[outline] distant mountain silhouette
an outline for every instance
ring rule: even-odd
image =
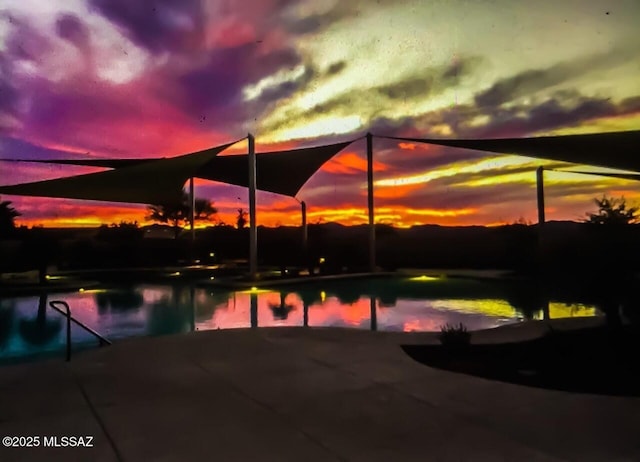
[[[640,268],[640,226],[630,225],[613,235],[607,227],[571,221],[549,221],[544,226],[515,224],[492,227],[478,226],[445,226],[429,224],[397,229],[383,224],[376,225],[377,264],[384,269],[409,268],[452,268],[505,269],[535,271],[541,265],[551,271],[608,271],[626,265],[632,268]],[[0,271],[24,270],[33,269],[33,239],[45,239],[60,247],[51,264],[70,268],[167,265],[180,264],[193,249],[194,257],[210,263],[213,254],[216,261],[248,259],[248,229],[239,230],[230,226],[214,226],[196,230],[196,245],[191,249],[191,234],[185,231],[174,241],[171,227],[157,224],[142,227],[143,234],[159,234],[167,239],[116,240],[112,242],[99,239],[98,228],[21,230],[10,245],[0,245]],[[258,234],[258,256],[260,265],[318,267],[325,273],[364,271],[368,270],[368,225],[348,226],[330,222],[309,225],[307,259],[303,248],[301,227],[287,226],[275,228],[260,227]]]

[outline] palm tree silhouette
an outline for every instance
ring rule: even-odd
[[[0,201],[0,237],[4,235],[8,234],[15,229],[15,218],[22,215],[15,209],[11,205],[11,201]]]
[[[238,208],[237,211],[236,224],[238,229],[242,229],[246,226],[247,222],[247,212],[242,208]]]
[[[212,202],[206,199],[200,198],[195,198],[194,216],[195,220],[209,220],[218,213],[218,209],[213,206]]]
[[[174,232],[174,238],[177,239],[180,231],[181,223],[189,224],[191,219],[190,216],[190,209],[189,198],[187,194],[183,193],[181,202],[177,203],[156,204],[148,206],[148,214],[146,218],[157,222],[170,224],[173,228]],[[195,198],[194,215],[194,220],[210,220],[218,211],[209,200],[201,198]]]

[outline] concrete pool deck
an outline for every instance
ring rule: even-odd
[[[523,387],[433,369],[414,362],[400,350],[399,344],[437,342],[434,333],[391,333],[325,328],[263,328],[209,331],[164,337],[128,339],[109,347],[77,353],[69,364],[60,359],[0,368],[0,436],[39,436],[42,447],[44,436],[93,436],[93,448],[0,448],[0,460],[59,461],[228,461],[423,461],[427,460],[512,461],[640,461],[640,440],[636,437],[640,422],[640,399],[577,394]],[[543,322],[533,322],[473,333],[473,343],[498,342],[537,337],[549,328]],[[555,329],[572,328],[602,320],[553,320]]]

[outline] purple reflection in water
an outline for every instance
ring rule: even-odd
[[[111,340],[117,340],[125,337],[165,335],[199,330],[288,326],[339,327],[393,331],[437,331],[446,323],[463,323],[471,330],[486,329],[528,318],[539,318],[541,311],[536,307],[526,309],[510,304],[505,296],[484,285],[457,282],[431,285],[379,280],[375,282],[336,283],[276,290],[230,291],[179,286],[140,285],[49,295],[48,300],[64,300],[69,303],[74,317]],[[63,352],[66,331],[56,328],[60,315],[50,309],[42,316],[42,301],[37,296],[0,299],[0,361],[50,352]],[[587,316],[598,315],[593,305],[548,303],[550,317]],[[72,328],[73,348],[92,347],[97,343],[92,336],[78,328]]]

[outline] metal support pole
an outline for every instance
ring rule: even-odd
[[[194,178],[190,176],[189,183],[189,190],[190,212],[190,227],[192,244],[195,240],[195,229],[194,225],[195,219],[195,199],[194,182]]]
[[[544,168],[541,166],[536,169],[537,189],[537,198],[538,220],[538,224],[541,225],[545,223],[545,214],[544,191]]]
[[[367,175],[368,197],[368,211],[369,233],[369,268],[371,272],[375,272],[376,268],[376,252],[375,235],[374,212],[374,201],[373,178],[373,151],[372,134],[368,132],[366,136],[367,144]]]
[[[248,141],[249,183],[249,216],[250,228],[249,271],[251,279],[256,279],[257,275],[257,236],[256,213],[256,167],[255,140],[253,134],[248,134]]]
[[[543,226],[545,222],[544,186],[544,169],[541,165],[536,171],[537,199],[538,223],[537,229],[536,252],[536,265],[538,271],[542,271],[546,264],[543,249]]]
[[[194,177],[189,177],[189,199],[190,207],[189,205],[190,213],[190,231],[191,235],[190,254],[190,259],[193,264],[195,257],[195,198]]]
[[[304,200],[299,203],[301,204],[302,226],[302,236],[303,252],[304,258],[306,263],[308,256],[308,236],[307,215],[306,204]]]

